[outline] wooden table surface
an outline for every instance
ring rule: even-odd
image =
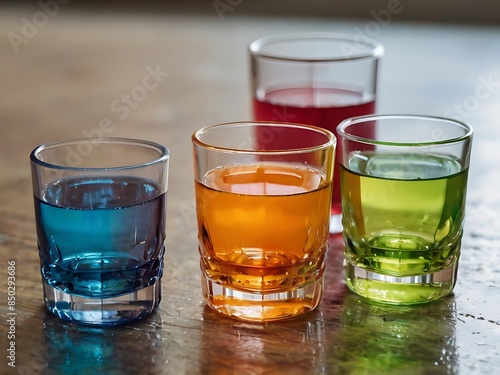
[[[1,373],[11,374],[465,374],[497,374],[500,368],[500,160],[500,28],[491,27],[399,23],[395,14],[388,25],[375,20],[357,21],[240,17],[236,8],[221,19],[216,12],[202,16],[150,14],[77,13],[61,4],[57,14],[44,17],[39,8],[0,8],[0,251]],[[343,279],[341,239],[331,237],[325,295],[318,310],[292,321],[269,324],[249,324],[221,317],[205,307],[201,294],[195,218],[190,134],[198,128],[214,123],[250,119],[250,96],[246,46],[254,39],[268,34],[312,30],[366,34],[384,43],[386,50],[380,70],[378,112],[431,114],[463,118],[475,128],[465,228],[458,281],[453,295],[430,304],[412,307],[383,307],[366,304],[347,290]],[[166,145],[171,150],[171,159],[163,297],[159,310],[143,321],[115,328],[87,328],[58,321],[43,306],[32,198],[29,153],[38,144],[76,137],[96,137],[101,135],[149,139]],[[15,261],[15,340],[9,340],[8,261]],[[9,367],[6,355],[11,341],[15,343],[15,368]],[[144,90],[144,79],[151,74],[157,82]]]

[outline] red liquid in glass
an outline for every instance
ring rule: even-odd
[[[288,88],[269,91],[262,94],[258,93],[253,102],[254,121],[266,121],[289,122],[313,125],[328,129],[336,134],[336,128],[341,121],[350,117],[371,114],[375,111],[375,101],[373,96],[369,97],[359,92],[329,88]],[[338,140],[333,190],[332,209],[332,214],[341,214],[341,208],[339,166],[341,151],[341,144]],[[357,134],[361,136],[369,137],[374,134]],[[274,146],[278,148],[279,144],[273,145],[267,144],[266,147]],[[296,144],[299,140],[294,140]]]

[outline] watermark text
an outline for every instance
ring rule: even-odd
[[[155,68],[148,66],[145,68],[146,74],[139,85],[135,86],[128,92],[122,94],[111,102],[110,107],[111,112],[117,115],[118,119],[122,121],[128,117],[133,109],[137,108],[142,102],[146,100],[148,93],[156,89],[170,73],[163,71],[158,63]],[[103,138],[113,132],[116,128],[116,124],[111,118],[105,117],[100,120],[98,126],[90,130],[85,129],[81,132],[87,140],[74,147],[67,147],[66,154],[66,161],[68,165],[77,166],[82,162],[84,157],[88,156]]]
[[[30,17],[22,17],[21,20],[22,25],[19,33],[11,31],[6,35],[15,53],[18,54],[22,45],[26,45],[34,38],[38,35],[40,29],[46,26],[51,18],[55,17],[59,13],[60,5],[68,4],[70,0],[41,0],[37,2],[40,9]]]
[[[17,316],[16,307],[16,269],[15,260],[10,260],[12,261],[8,261],[7,270],[7,300],[8,310],[6,323],[8,328],[7,331],[7,361],[8,366],[12,367],[16,367],[16,314]]]

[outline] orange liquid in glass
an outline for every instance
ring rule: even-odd
[[[308,309],[313,309],[319,302],[321,291],[296,295],[292,292],[322,279],[324,267],[324,257],[328,241],[331,193],[332,186],[318,170],[290,164],[279,164],[257,163],[257,164],[218,168],[208,172],[202,183],[197,182],[195,187],[202,271],[209,285],[214,284],[236,293],[214,293],[211,287],[204,287],[204,293],[208,303],[223,313],[253,320],[268,320],[297,315]],[[244,294],[262,295],[257,301],[246,301]],[[275,298],[270,296],[288,291],[290,298]],[[256,318],[247,318],[246,313]],[[261,312],[248,312],[253,309]]]

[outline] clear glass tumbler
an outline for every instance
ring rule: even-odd
[[[160,303],[165,233],[166,196],[167,191],[169,152],[164,146],[147,141],[115,138],[79,139],[38,146],[31,154],[32,176],[36,225],[45,303],[48,309],[61,319],[93,325],[111,325],[129,322],[144,317],[155,309]]]
[[[344,237],[347,285],[354,292],[368,299],[380,302],[396,304],[411,304],[428,302],[449,294],[455,286],[460,253],[465,211],[467,181],[473,132],[472,128],[464,123],[450,119],[426,116],[396,115],[360,116],[346,120],[337,127],[342,144],[341,167],[340,173],[343,211],[343,233]]]
[[[314,310],[322,297],[326,252],[328,245],[330,210],[336,140],[334,134],[322,128],[295,124],[242,122],[216,125],[201,129],[193,134],[195,190],[203,294],[209,306],[225,315],[249,321],[268,321],[289,318]]]
[[[343,120],[356,116],[375,113],[378,66],[384,52],[383,46],[375,41],[356,35],[314,32],[307,33],[275,35],[259,39],[250,44],[249,49],[251,68],[251,80],[253,103],[253,119],[257,121],[273,121],[309,124],[325,128],[335,133],[337,125]],[[331,233],[341,232],[341,208],[339,171],[337,162],[335,169],[335,178],[333,191]],[[337,155],[342,151],[338,142]]]

